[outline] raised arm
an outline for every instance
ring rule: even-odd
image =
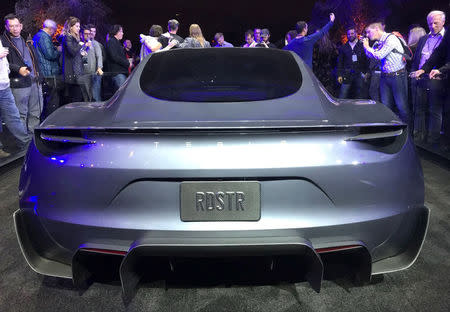
[[[325,26],[315,33],[308,36],[308,39],[313,41],[314,42],[315,42],[322,38],[330,29],[333,25],[335,18],[335,17],[334,13],[330,13],[330,20]]]
[[[141,34],[140,36],[141,38],[141,43],[145,45],[150,51],[155,52],[161,49],[162,45],[158,40],[149,36],[146,36]]]

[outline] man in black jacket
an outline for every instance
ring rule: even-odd
[[[341,86],[339,98],[349,98],[350,90],[354,89],[354,98],[361,98],[364,84],[363,77],[368,69],[368,60],[365,54],[364,48],[362,44],[358,39],[356,31],[353,27],[347,29],[347,36],[348,42],[340,47],[339,52],[337,69],[338,77],[338,81]]]
[[[113,25],[109,34],[109,40],[106,45],[107,58],[108,66],[108,70],[112,76],[112,80],[116,91],[123,83],[124,83],[127,77],[128,73],[128,69],[131,63],[127,58],[123,46],[120,42],[122,39],[124,34],[122,26],[118,25]]]
[[[175,48],[179,48],[180,44],[184,42],[183,38],[177,34],[179,27],[179,23],[176,19],[172,19],[168,21],[168,32],[165,33],[161,35],[158,39],[158,40],[162,45],[162,49],[167,47],[168,46],[170,41],[175,40],[178,42],[174,47]]]
[[[416,140],[425,141],[432,144],[439,143],[443,114],[443,109],[446,90],[444,81],[435,79],[419,79],[421,80],[412,79],[411,84],[412,103],[414,110],[414,135]],[[427,62],[441,44],[445,33],[444,25],[445,23],[445,14],[440,11],[431,11],[427,17],[427,21],[430,31],[430,33],[420,38],[417,47],[411,67],[411,77],[418,77],[424,72],[423,68]],[[428,73],[432,68],[426,68]]]
[[[425,72],[430,72],[430,78],[437,78],[435,74],[439,74],[438,71],[441,73],[448,73],[448,64],[450,61],[450,29],[447,29],[446,33],[443,38],[441,44],[436,48],[431,56],[418,72],[421,72],[419,76]],[[447,82],[450,83],[450,81]]]
[[[43,105],[42,91],[40,83],[41,79],[39,65],[33,45],[31,40],[26,42],[21,35],[22,25],[17,17],[13,14],[8,14],[4,19],[6,29],[1,38],[3,46],[10,48],[7,58],[10,66],[10,84],[12,92],[22,120],[30,135],[39,124]]]

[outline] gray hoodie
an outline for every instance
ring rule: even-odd
[[[2,58],[0,58],[0,90],[2,90],[6,89],[10,86],[9,73],[9,64],[6,56]],[[0,40],[0,49],[3,49],[3,46]]]

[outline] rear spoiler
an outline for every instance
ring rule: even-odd
[[[95,145],[97,142],[94,136],[105,134],[157,134],[177,136],[182,135],[194,135],[231,134],[235,133],[246,134],[271,133],[335,133],[339,132],[344,134],[344,141],[365,143],[376,145],[378,149],[382,146],[393,146],[392,143],[396,142],[394,151],[401,147],[407,138],[406,124],[357,124],[355,125],[331,126],[277,127],[241,128],[148,128],[97,128],[93,127],[85,128],[41,128],[35,129],[35,145],[40,152],[45,155],[55,155],[67,152],[67,149],[77,146],[84,145]]]

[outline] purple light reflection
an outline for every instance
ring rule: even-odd
[[[38,215],[37,209],[38,203],[38,196],[30,196],[27,201],[35,204],[33,206],[33,210],[36,216],[37,215]]]

